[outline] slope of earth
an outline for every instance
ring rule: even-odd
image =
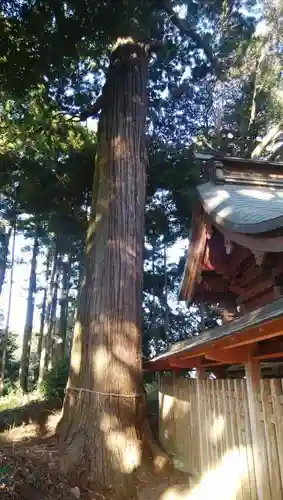
[[[60,474],[59,460],[54,433],[55,428],[60,416],[60,411],[53,411],[44,422],[44,433],[41,425],[36,422],[11,428],[0,434],[0,500],[74,500],[78,499],[85,500],[116,500],[100,491],[81,490],[68,479]],[[141,474],[137,491],[139,500],[178,500],[191,498],[189,490],[189,478],[174,470],[167,476],[163,472],[155,473],[149,469]],[[156,415],[151,415],[150,420],[155,424],[157,420]],[[152,410],[154,405],[149,404]]]

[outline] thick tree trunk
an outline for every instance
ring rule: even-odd
[[[40,386],[48,367],[48,363],[50,358],[50,349],[51,347],[50,338],[52,327],[52,316],[54,313],[54,284],[56,281],[56,274],[58,266],[58,251],[56,242],[54,242],[53,247],[53,258],[52,269],[49,284],[48,292],[47,296],[46,317],[46,322],[45,322],[42,340],[42,345],[40,357],[39,369],[38,386]]]
[[[36,285],[37,287],[36,278],[37,257],[39,248],[38,231],[37,227],[35,234],[32,255],[29,282],[27,305],[26,319],[23,338],[22,350],[20,364],[20,385],[23,392],[28,392],[28,374],[30,354],[31,342],[32,335],[34,314],[35,301]]]
[[[7,342],[9,333],[11,310],[12,301],[13,281],[15,256],[17,222],[15,218],[13,233],[12,243],[11,260],[11,268],[9,288],[8,303],[6,322],[4,333],[4,337],[2,340],[1,351],[0,376],[0,396],[4,395],[4,385],[6,364],[7,352]]]
[[[146,172],[146,156],[144,131],[147,108],[147,92],[148,54],[145,47],[128,41],[118,46],[113,53],[107,81],[103,95],[103,106],[100,118],[98,136],[98,148],[93,195],[93,212],[86,241],[86,267],[72,348],[70,373],[63,410],[63,414],[57,430],[63,465],[66,470],[81,481],[113,489],[119,498],[131,498],[132,475],[141,463],[147,437],[143,429],[149,429],[141,414],[144,398],[142,388],[141,342],[142,255],[143,251]]]
[[[2,291],[5,279],[9,249],[9,245],[10,239],[12,232],[12,228],[9,228],[8,233],[4,232],[0,234],[0,297],[2,292]]]

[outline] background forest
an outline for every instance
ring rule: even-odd
[[[32,390],[49,376],[66,380],[69,354],[81,280],[83,275],[85,236],[90,210],[97,141],[97,110],[94,104],[102,91],[108,66],[108,51],[115,39],[128,33],[129,24],[161,47],[150,60],[148,88],[149,106],[146,127],[146,135],[149,159],[145,221],[143,305],[143,354],[147,358],[174,342],[200,333],[201,324],[198,305],[187,308],[177,301],[178,289],[184,268],[185,252],[189,242],[193,188],[198,179],[199,167],[195,152],[279,160],[283,158],[283,6],[280,1],[220,0],[211,1],[129,0],[102,1],[62,0],[0,0],[0,103],[0,255],[1,395],[19,386],[25,392]],[[205,328],[217,323],[217,310],[206,309]]]

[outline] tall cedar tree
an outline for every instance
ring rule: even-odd
[[[146,192],[147,151],[145,145],[145,124],[147,109],[147,82],[150,47],[140,43],[135,43],[130,39],[119,39],[112,54],[107,80],[102,96],[102,108],[99,122],[97,159],[93,192],[92,216],[87,236],[85,274],[71,354],[71,367],[63,409],[63,415],[57,430],[64,466],[67,471],[89,484],[99,484],[114,491],[119,498],[131,498],[130,489],[133,484],[133,474],[142,463],[144,453],[149,450],[150,440],[144,415],[144,398],[142,386],[141,339],[141,310],[144,227],[144,215]]]

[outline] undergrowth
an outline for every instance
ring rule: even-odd
[[[9,410],[7,409],[12,409],[23,406],[30,402],[35,401],[41,401],[47,398],[42,391],[37,390],[24,395],[19,388],[17,388],[12,391],[7,395],[0,398],[0,411]]]

